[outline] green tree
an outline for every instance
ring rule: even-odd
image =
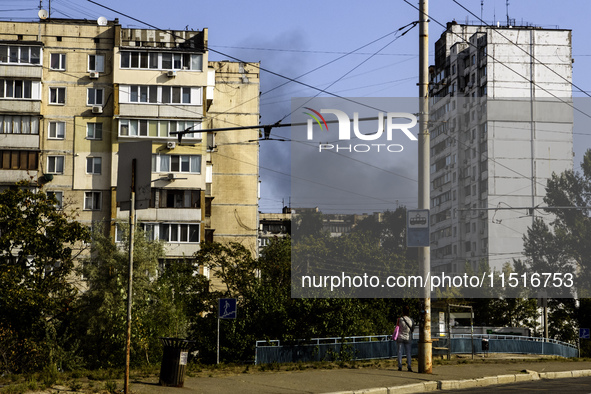
[[[588,327],[590,323],[591,307],[587,299],[591,294],[591,224],[588,209],[579,208],[591,206],[591,149],[585,153],[581,167],[582,173],[568,170],[560,174],[553,174],[547,183],[544,201],[548,206],[557,208],[546,210],[548,214],[554,214],[553,219],[550,224],[538,218],[524,237],[524,247],[527,258],[522,264],[531,272],[573,275],[575,287],[571,288],[564,286],[560,288],[553,288],[549,304],[550,336],[560,340],[574,342],[577,336],[576,327]],[[575,303],[574,296],[579,297],[580,301]]]
[[[74,262],[83,248],[83,242],[89,240],[89,232],[86,227],[75,221],[76,213],[59,209],[55,198],[46,194],[41,188],[27,182],[21,182],[10,188],[3,190],[0,194],[0,330],[22,346],[11,361],[7,361],[3,368],[18,371],[34,369],[46,364],[56,362],[55,357],[66,345],[57,338],[63,338],[71,304],[77,295],[76,289],[71,283]]]
[[[124,361],[127,317],[127,300],[129,231],[126,226],[120,225],[124,237],[120,244],[116,243],[98,226],[93,230],[91,253],[79,270],[86,279],[87,289],[77,301],[78,334],[82,341],[87,361],[91,367],[109,367],[122,365]],[[157,303],[154,284],[158,273],[158,259],[163,256],[163,244],[158,241],[149,241],[142,231],[138,230],[135,235],[134,246],[133,276],[132,343],[132,362],[136,364],[149,363],[151,359],[161,351],[159,340],[163,330],[157,321],[161,314],[154,313],[154,309],[163,309]]]

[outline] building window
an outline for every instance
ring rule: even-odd
[[[104,89],[88,88],[87,91],[87,105],[103,105]]]
[[[201,190],[162,189],[152,188],[151,194],[150,207],[153,208],[200,208]]]
[[[54,174],[63,174],[64,168],[64,156],[48,156],[47,173]]]
[[[121,85],[119,88],[120,103],[139,103],[162,104],[175,104],[202,105],[202,89],[198,87],[160,86],[156,85]]]
[[[41,57],[41,48],[32,46],[0,46],[0,63],[25,64],[39,65]]]
[[[121,119],[119,122],[119,136],[126,137],[158,137],[169,138],[172,131],[180,131],[189,129],[197,130],[201,130],[201,123],[192,121],[179,121],[155,120]],[[184,139],[201,139],[201,132],[196,132],[194,133],[188,133],[183,136]]]
[[[89,55],[88,60],[88,71],[99,72],[104,72],[104,62],[105,56],[103,55]]]
[[[90,191],[92,192],[85,192],[84,203],[84,210],[100,210],[101,208],[101,197],[102,193],[100,192]]]
[[[63,205],[63,192],[61,191],[48,191],[47,194],[48,197],[54,197],[57,201],[56,208],[61,209]]]
[[[66,88],[64,87],[53,87],[49,88],[49,102],[52,104],[58,104],[62,105],[65,104],[66,92]]]
[[[9,150],[2,150],[0,153],[0,168],[4,170],[38,170],[38,152],[29,151]]]
[[[66,70],[66,54],[60,53],[52,53],[50,56],[50,69],[53,70]]]
[[[102,123],[87,123],[87,133],[86,138],[89,139],[98,140],[102,140]]]
[[[48,138],[51,139],[64,139],[65,137],[65,126],[66,126],[65,122],[58,122],[50,121],[49,123],[49,127]]]
[[[0,134],[39,134],[39,117],[23,116],[13,116],[9,115],[3,116],[0,115]]]
[[[86,173],[88,174],[92,174],[97,175],[101,174],[102,158],[100,157],[87,157],[86,162]]]
[[[154,240],[159,239],[165,242],[174,243],[200,243],[200,224],[170,223],[141,223],[140,225],[149,240]]]
[[[155,52],[121,51],[120,57],[121,57],[120,68],[174,70],[178,70],[203,71],[203,54],[179,53],[173,53],[167,52],[163,53]]]
[[[192,173],[197,174],[201,173],[201,155],[152,155],[152,172],[165,172],[172,173],[170,172]]]
[[[32,91],[33,83],[29,80],[0,80],[0,98],[23,99],[31,99],[33,96]]]

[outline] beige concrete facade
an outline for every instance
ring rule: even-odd
[[[256,254],[258,207],[258,129],[206,134],[202,129],[259,124],[259,76],[257,64],[209,62],[207,50],[208,31],[164,31],[122,28],[115,19],[100,27],[95,21],[53,19],[36,22],[0,22],[0,153],[0,185],[5,187],[21,179],[31,177],[45,184],[45,190],[57,193],[66,207],[80,210],[79,220],[89,226],[99,222],[111,228],[114,236],[116,220],[127,220],[128,211],[122,211],[116,202],[119,144],[148,140],[152,143],[150,208],[137,211],[138,224],[155,237],[165,241],[168,259],[181,259],[193,255],[205,240],[241,242]],[[188,129],[195,132],[191,135],[184,135],[180,144],[174,132]]]

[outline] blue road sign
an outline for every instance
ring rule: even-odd
[[[407,247],[430,247],[430,235],[429,210],[425,209],[419,209],[415,210],[407,210]]]
[[[579,338],[584,339],[591,339],[591,330],[588,328],[579,328]]]
[[[218,313],[218,318],[223,319],[236,319],[237,315],[237,300],[234,298],[223,298],[219,300]]]

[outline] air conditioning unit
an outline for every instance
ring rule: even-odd
[[[170,77],[176,77],[176,71],[172,70],[168,70],[170,71],[167,71],[167,76]]]
[[[101,106],[93,106],[92,109],[92,113],[95,114],[99,114],[103,113],[103,107]]]
[[[168,174],[167,175],[167,180],[170,181],[174,181],[175,179],[174,173],[170,173]]]
[[[174,149],[176,146],[176,142],[169,141],[166,145],[167,149]]]
[[[98,79],[100,75],[99,72],[90,72],[89,75],[90,78],[93,79]]]

